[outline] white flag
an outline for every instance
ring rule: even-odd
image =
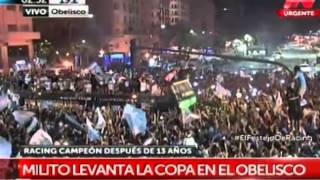
[[[86,118],[86,123],[87,127],[91,127],[92,129],[92,125],[93,123],[88,119],[90,118]]]
[[[51,136],[46,132],[43,129],[39,129],[31,138],[29,142],[29,145],[53,145],[53,141]]]
[[[95,128],[99,130],[103,130],[105,128],[106,124],[106,122],[101,112],[100,108],[98,108],[96,109],[96,113],[98,116],[98,120],[96,125]]]
[[[147,146],[151,145],[153,141],[153,137],[148,138],[146,141],[145,141],[143,145],[146,146]]]

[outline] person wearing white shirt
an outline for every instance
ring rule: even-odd
[[[189,132],[185,138],[184,137],[183,144],[185,146],[192,146],[198,148],[198,144],[197,143],[192,135],[192,132]]]

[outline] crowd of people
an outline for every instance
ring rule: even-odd
[[[120,93],[145,92],[151,92],[156,95],[161,95],[161,92],[157,91],[159,88],[158,83],[154,81],[160,79],[148,73],[140,74],[139,75],[135,74],[132,77],[129,73],[119,72],[114,72],[112,70],[106,73],[97,73],[92,71],[86,72],[83,71],[79,72],[65,72],[60,74],[55,72],[42,71],[40,72],[21,71],[13,73],[9,76],[6,77],[2,77],[0,81],[3,86],[10,89],[14,89],[15,91],[36,92],[67,92],[90,93],[99,93],[114,94],[115,92]]]
[[[203,157],[320,157],[320,102],[319,77],[306,80],[308,86],[303,94],[294,88],[294,76],[281,72],[259,73],[248,75],[241,72],[234,73],[214,71],[201,73],[178,69],[175,72],[171,82],[166,81],[165,74],[136,73],[131,77],[124,73],[109,72],[102,75],[91,73],[87,75],[79,73],[73,73],[66,77],[42,73],[34,74],[20,72],[10,76],[1,78],[2,90],[4,94],[8,88],[14,92],[27,91],[37,92],[42,91],[54,92],[59,91],[69,91],[90,93],[94,92],[115,93],[139,93],[144,94],[148,93],[157,96],[164,96],[170,92],[170,86],[172,82],[188,78],[192,85],[197,96],[198,103],[190,110],[199,117],[187,123],[183,121],[181,110],[177,107],[162,111],[144,109],[147,117],[147,129],[145,133],[134,135],[123,117],[123,107],[110,105],[98,107],[94,104],[89,106],[75,103],[65,104],[54,103],[44,108],[40,106],[41,102],[26,101],[22,106],[14,107],[17,109],[34,112],[39,121],[34,129],[29,130],[27,125],[21,126],[12,114],[13,108],[6,108],[0,114],[0,136],[11,142],[13,149],[12,156],[17,156],[22,145],[28,145],[32,136],[40,128],[51,136],[53,145],[189,145],[196,146]],[[94,131],[98,133],[98,138],[90,138],[87,126],[89,120],[93,127],[97,127],[99,117],[98,108],[105,122],[105,126]],[[253,137],[263,137],[291,137],[274,140],[255,139]],[[294,98],[308,102],[301,107],[300,103],[294,104]],[[228,93],[219,94],[218,86]],[[241,139],[246,135],[251,135],[248,139]],[[137,107],[144,108],[137,104]]]

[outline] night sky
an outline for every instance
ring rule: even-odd
[[[230,37],[236,37],[246,33],[256,36],[267,45],[274,45],[280,43],[285,40],[285,37],[293,33],[306,33],[310,30],[315,31],[320,29],[320,18],[302,19],[284,19],[280,18],[276,15],[276,11],[282,8],[285,1],[283,0],[212,0],[215,2],[217,10],[217,32],[221,35],[226,34]],[[316,1],[315,8],[320,8],[320,0]],[[224,12],[224,8],[227,8],[228,10]]]
[[[268,46],[274,47],[286,41],[288,36],[294,33],[306,33],[311,30],[313,31],[320,30],[320,18],[300,19],[284,19],[277,16],[276,11],[282,8],[285,0],[212,0],[216,7],[216,16],[215,29],[217,36],[221,37],[225,40],[231,40],[235,38],[243,37],[243,35],[247,33],[257,37],[258,41]],[[51,32],[50,29],[54,29],[54,23],[48,23],[48,19],[42,20],[35,19],[35,24],[36,30],[43,32],[45,38],[53,39],[72,30],[72,39],[76,39],[80,37],[85,37],[89,34],[91,37],[96,27],[91,24],[86,24],[86,22],[91,22],[91,20],[81,20],[85,23],[80,25],[81,29],[72,29],[72,27],[76,27],[78,20],[72,19],[50,20],[50,22],[59,22],[63,24],[61,32],[55,30],[53,33],[45,33],[47,32]],[[315,8],[320,8],[320,0],[317,0],[315,4]],[[89,0],[92,2],[98,4],[103,0]],[[197,3],[201,3],[201,0],[190,0],[193,1],[198,1],[192,5],[197,5]],[[210,13],[203,12],[204,17]],[[227,11],[223,10],[226,8],[228,9]],[[97,36],[93,36],[95,37],[100,38]]]

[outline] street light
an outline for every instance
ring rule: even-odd
[[[62,65],[66,68],[72,68],[73,64],[70,62],[66,60],[65,59],[62,63]]]
[[[205,35],[206,31],[202,31],[202,34]]]
[[[56,55],[59,55],[61,53],[58,51],[56,51]]]
[[[82,44],[85,44],[86,42],[86,40],[84,38],[82,41]]]
[[[166,27],[166,25],[165,24],[161,24],[161,29],[165,29]]]

